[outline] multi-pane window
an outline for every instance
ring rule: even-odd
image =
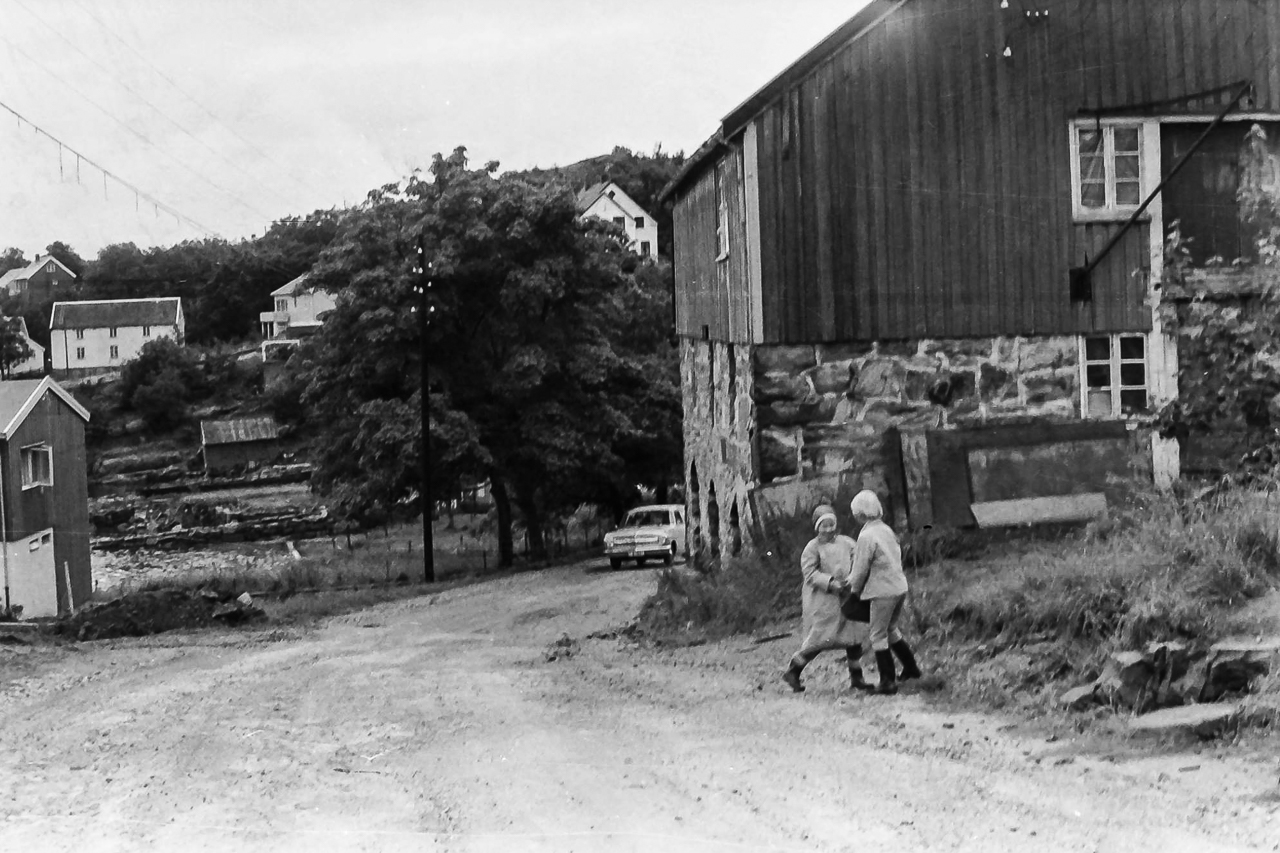
[[[142,328],[142,337],[150,337],[151,333],[151,327],[148,325],[144,325]]]
[[[626,218],[620,216],[618,217],[613,217],[612,220],[615,225],[625,228],[625,224]]]
[[[640,252],[641,256],[649,256],[651,252],[650,242],[646,241],[640,241]]]
[[[1078,216],[1132,213],[1141,204],[1142,144],[1141,128],[1136,125],[1099,125],[1086,123],[1073,127],[1073,139],[1075,183],[1073,189],[1075,211]]]
[[[117,331],[118,331],[117,327],[110,327],[109,332],[109,338],[117,338]]]
[[[84,360],[85,356],[85,347],[76,347],[76,356],[77,360]]]
[[[75,335],[77,340],[84,340],[85,331],[84,329],[75,329]]]
[[[1083,367],[1083,413],[1085,417],[1109,417],[1139,413],[1148,410],[1148,374],[1145,336],[1140,334],[1086,336],[1082,340],[1081,363]]]
[[[52,454],[51,448],[44,444],[38,444],[21,448],[22,474],[22,485],[24,489],[29,488],[52,485],[53,481],[51,458]]]
[[[110,358],[115,359],[119,357],[119,347],[115,345],[110,346]]]
[[[286,312],[288,309],[288,302],[287,297],[283,299],[276,299],[276,312]]]

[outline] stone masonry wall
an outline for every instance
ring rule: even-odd
[[[750,346],[711,341],[683,340],[681,344],[681,382],[684,411],[684,458],[690,552],[732,556],[738,549],[750,547],[749,527],[753,523],[749,494],[755,482],[755,407],[752,400],[753,369]]]
[[[754,350],[754,400],[758,425],[758,482],[763,484],[781,480],[852,473],[873,489],[884,482],[880,459],[883,436],[888,428],[921,429],[1027,419],[1069,420],[1080,417],[1077,338],[1070,336],[1032,338],[1010,337],[885,343],[760,346]]]

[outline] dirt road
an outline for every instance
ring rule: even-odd
[[[951,713],[917,696],[877,698],[848,695],[837,660],[815,663],[808,693],[794,697],[775,678],[791,640],[757,645],[744,640],[671,652],[645,651],[613,638],[588,637],[626,624],[654,583],[651,570],[608,573],[579,566],[499,580],[372,609],[307,632],[205,633],[92,643],[52,653],[0,650],[0,748],[0,851],[797,851],[826,850],[1211,851],[1280,849],[1280,807],[1274,758],[1220,748],[1152,757],[1083,751],[1079,744],[1018,733],[1006,720]],[[564,633],[579,641],[566,657],[555,643]]]

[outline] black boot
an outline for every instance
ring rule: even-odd
[[[789,667],[782,676],[782,679],[795,693],[804,692],[805,688],[801,681],[801,673],[808,661],[803,659],[793,658],[790,663]]]
[[[846,652],[851,685],[851,689],[863,691],[869,691],[874,687],[865,681],[861,666],[862,646],[847,647]]]
[[[890,648],[902,665],[902,671],[899,679],[903,681],[922,678],[922,673],[918,666],[913,651],[904,639],[891,644]]]
[[[876,650],[875,655],[879,676],[879,682],[874,691],[877,695],[893,695],[897,693],[897,688],[893,655],[890,650]]]

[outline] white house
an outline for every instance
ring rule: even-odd
[[[271,293],[275,309],[260,314],[261,335],[267,340],[297,339],[314,333],[323,323],[323,315],[337,307],[334,297],[327,291],[306,286],[310,273],[304,273]]]
[[[577,206],[580,216],[591,216],[610,221],[624,229],[629,239],[632,250],[643,257],[657,254],[658,229],[654,219],[614,182],[607,181],[598,183],[581,191],[577,197]]]
[[[159,298],[54,302],[50,325],[52,365],[54,370],[97,369],[119,366],[135,357],[144,344],[159,337],[169,337],[181,343],[185,334],[185,322],[180,297]]]

